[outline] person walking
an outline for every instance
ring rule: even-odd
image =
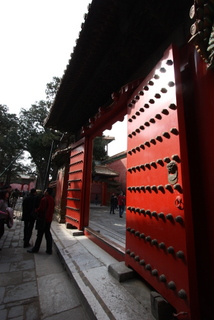
[[[29,244],[32,234],[33,228],[35,223],[36,215],[35,211],[39,206],[39,200],[37,196],[36,195],[36,189],[32,188],[29,195],[23,199],[22,208],[22,221],[24,221],[24,248],[30,247],[31,246],[30,243]]]
[[[111,213],[115,214],[114,209],[115,211],[115,195],[113,192],[110,199],[110,215]]]
[[[32,249],[27,250],[27,252],[32,253],[36,253],[39,251],[43,236],[45,233],[46,243],[46,253],[48,254],[52,254],[52,236],[50,231],[51,223],[53,218],[54,208],[54,200],[52,196],[53,189],[51,188],[47,188],[44,193],[44,197],[42,198],[38,209],[34,210],[38,213],[37,221],[36,222],[37,236],[35,244]]]
[[[125,195],[123,193],[122,191],[118,197],[119,214],[120,218],[124,217],[123,216],[124,211],[125,207]]]

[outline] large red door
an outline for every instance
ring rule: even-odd
[[[185,315],[184,319],[198,319],[197,306],[197,286],[195,280],[194,240],[193,236],[192,219],[186,147],[185,128],[183,115],[182,92],[179,68],[179,63],[173,48],[171,46],[160,62],[138,88],[134,93],[128,105],[128,143],[127,166],[127,201],[126,264],[134,269],[174,306],[178,313],[181,312]]]
[[[83,190],[84,184],[83,184],[85,172],[84,169],[85,143],[85,139],[82,139],[73,145],[71,150],[70,157],[69,171],[68,182],[67,196],[66,217],[66,223],[80,230],[82,229],[83,221],[83,214],[82,216],[84,202],[82,201],[83,197]]]

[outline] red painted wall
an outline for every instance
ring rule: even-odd
[[[117,160],[113,162],[108,164],[109,167],[115,171],[120,173],[119,177],[116,177],[115,180],[119,182],[121,184],[121,188],[123,192],[126,192],[126,171],[127,163],[127,159],[125,156],[125,158]]]
[[[102,203],[102,183],[96,182],[92,182],[91,186],[91,190],[90,203],[95,203],[95,198],[97,193],[98,199],[97,201],[99,205],[100,204]]]
[[[117,181],[120,183],[121,187],[112,186],[107,188],[107,184],[105,189],[103,184],[99,182],[92,182],[91,187],[91,192],[90,201],[91,203],[95,203],[95,198],[97,193],[98,197],[98,204],[105,205],[110,205],[110,198],[112,193],[119,194],[121,190],[125,193],[126,191],[126,173],[127,159],[125,156],[125,158],[113,160],[112,162],[108,163],[107,162],[107,166],[116,172],[120,173],[118,177],[116,177],[112,180]],[[105,192],[105,195],[102,193]]]

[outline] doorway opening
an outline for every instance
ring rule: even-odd
[[[94,145],[98,143],[98,155],[96,150],[93,154],[92,177],[90,203],[89,226],[90,228],[98,233],[112,243],[112,246],[120,246],[125,249],[125,245],[126,241],[125,237],[126,231],[126,206],[122,218],[119,215],[118,197],[121,193],[126,194],[126,173],[127,161],[126,163],[127,155],[127,117],[126,115],[122,121],[118,121],[112,125],[111,130],[104,130],[101,137],[96,137],[94,140]],[[116,199],[114,209],[110,214],[111,202],[111,198],[114,193],[115,201]],[[100,150],[101,157],[99,157],[99,146]]]

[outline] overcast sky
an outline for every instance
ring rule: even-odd
[[[51,82],[53,77],[62,77],[74,48],[81,29],[81,25],[84,21],[84,14],[88,12],[88,5],[92,0],[0,0],[0,10],[1,14],[0,23],[0,44],[1,48],[0,59],[0,104],[5,105],[9,108],[9,112],[18,114],[21,108],[29,109],[32,104],[46,98],[45,91],[47,83]],[[121,134],[119,152],[126,149],[126,143],[123,136]],[[115,154],[115,151],[110,152]]]
[[[0,103],[8,106],[10,113],[19,113],[20,107],[28,108],[37,101],[45,99],[45,94],[46,84],[52,81],[53,76],[62,77],[67,65],[81,29],[81,25],[84,21],[84,14],[88,12],[87,6],[92,0],[83,0],[79,1],[73,0],[0,0],[0,10],[1,14],[0,23],[0,43],[1,47],[0,68]]]

